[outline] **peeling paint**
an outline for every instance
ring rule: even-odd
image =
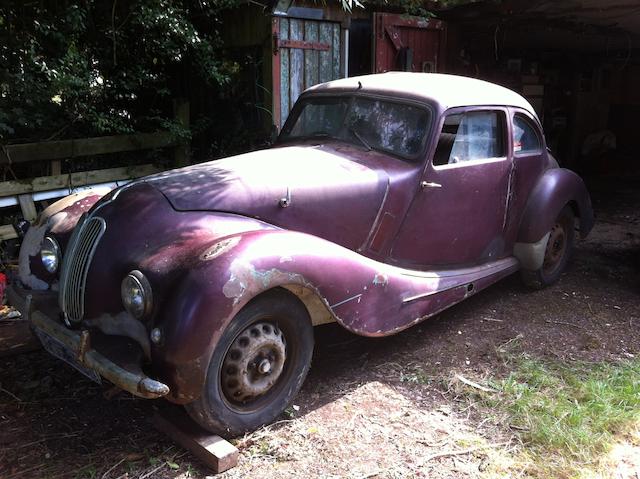
[[[380,285],[385,286],[387,285],[389,280],[387,275],[383,273],[377,273],[374,278],[373,283],[375,285]]]
[[[218,242],[211,246],[205,250],[199,258],[203,261],[208,261],[217,257],[229,251],[235,247],[240,241],[240,237],[235,237],[229,238]]]
[[[19,267],[18,271],[20,280],[25,286],[33,290],[46,290],[50,287],[48,283],[32,274],[30,266],[31,258],[40,255],[41,245],[47,230],[49,224],[39,225],[37,223],[29,228],[23,240],[19,254]]]
[[[238,304],[247,291],[252,296],[257,293],[276,286],[288,284],[305,284],[304,278],[298,274],[279,270],[275,268],[268,270],[257,270],[254,265],[242,260],[234,260],[230,268],[230,277],[223,287],[223,294],[228,298],[234,300],[234,305]]]
[[[39,216],[26,233],[21,245],[19,256],[19,265],[18,272],[19,278],[23,285],[33,290],[45,290],[50,289],[57,290],[57,283],[50,284],[32,273],[31,268],[31,263],[34,259],[39,257],[42,242],[47,232],[51,231],[55,234],[73,229],[81,213],[88,210],[102,195],[90,190],[70,195],[54,203],[41,212]]]

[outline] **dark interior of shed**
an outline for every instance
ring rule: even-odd
[[[591,0],[567,2],[483,2],[460,7],[440,13],[448,22],[448,53],[447,72],[477,77],[501,84],[520,92],[529,99],[543,122],[549,146],[562,164],[585,174],[601,174],[633,171],[640,172],[635,160],[637,148],[636,120],[640,114],[640,22],[634,18],[640,16],[640,5],[636,2],[607,2],[606,8]]]

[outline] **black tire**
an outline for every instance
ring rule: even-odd
[[[284,290],[273,290],[255,298],[240,311],[225,330],[211,358],[203,391],[199,399],[185,406],[187,412],[203,428],[226,437],[234,437],[253,430],[276,419],[289,405],[301,387],[309,369],[314,345],[312,324],[305,306],[291,294]]]
[[[574,247],[575,225],[575,217],[573,211],[569,206],[565,206],[558,216],[549,233],[550,233],[545,250],[545,255],[543,264],[538,270],[521,270],[521,276],[524,283],[528,286],[535,289],[541,289],[557,282],[572,257]]]

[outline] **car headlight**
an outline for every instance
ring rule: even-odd
[[[52,236],[45,236],[41,246],[40,255],[43,266],[48,272],[53,274],[57,271],[60,264],[61,256],[61,251],[58,243]]]
[[[124,278],[121,284],[121,294],[122,302],[126,310],[134,317],[138,319],[142,318],[150,312],[152,308],[152,292],[150,284],[146,277],[139,270],[133,270]]]

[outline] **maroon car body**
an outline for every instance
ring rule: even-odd
[[[295,352],[294,344],[303,333],[270,334],[269,317],[248,321],[245,329],[234,331],[234,324],[265,298],[277,290],[280,303],[291,300],[291,310],[302,307],[295,320],[315,325],[335,321],[357,335],[377,336],[391,335],[435,314],[520,269],[528,283],[540,286],[557,280],[571,251],[574,223],[584,237],[594,224],[589,196],[579,176],[558,166],[547,150],[538,118],[528,102],[514,92],[485,82],[446,75],[393,73],[340,80],[311,88],[298,101],[273,148],[159,174],[133,182],[102,197],[83,196],[45,212],[27,235],[21,255],[21,286],[13,288],[14,301],[30,303],[24,307],[47,348],[83,369],[92,369],[124,389],[143,397],[164,397],[178,404],[200,404],[189,412],[207,428],[235,434],[275,418],[298,390],[306,372],[311,352]],[[261,355],[241,360],[255,380],[242,393],[259,391],[221,413],[213,398],[202,399],[211,388],[223,399],[235,377],[212,376],[212,367],[236,369],[229,358],[240,338],[250,338],[253,324],[266,324],[264,338],[251,344]],[[39,247],[46,235],[55,239],[61,249],[62,271],[45,272]],[[139,319],[122,303],[127,294],[136,302],[147,289]],[[282,381],[287,391],[273,400],[265,400]],[[265,408],[269,410],[242,423],[233,414],[245,417]],[[295,353],[301,365],[286,363]],[[129,287],[122,280],[135,271]],[[268,385],[255,385],[274,374]]]

